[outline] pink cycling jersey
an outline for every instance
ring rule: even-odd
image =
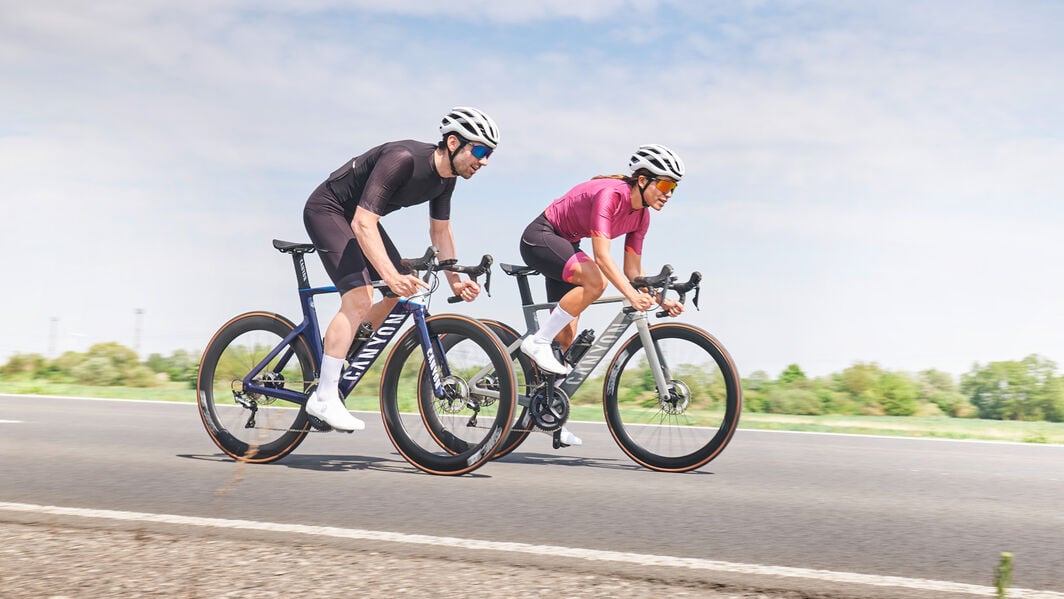
[[[623,179],[601,178],[581,183],[550,204],[546,211],[546,217],[560,235],[573,243],[583,238],[602,236],[612,239],[626,233],[625,250],[640,255],[644,238],[649,225],[649,211],[645,209],[633,210],[631,202],[631,187]]]

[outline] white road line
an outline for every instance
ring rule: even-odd
[[[22,423],[22,421],[14,420],[6,420],[0,419],[0,424],[11,424]]]
[[[830,582],[967,594],[978,596],[996,597],[996,588],[952,582],[788,567],[780,567],[687,558],[518,543],[491,541],[330,527],[159,514],[0,502],[0,510],[113,520],[147,522],[212,528],[223,528],[285,533],[295,533],[328,537],[486,550],[615,562],[657,567],[664,566],[729,573],[792,577]],[[1010,588],[1007,595],[1013,599],[1064,599],[1064,593],[1016,588]]]

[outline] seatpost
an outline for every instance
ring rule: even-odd
[[[518,280],[519,294],[521,299],[522,305],[530,305],[534,303],[528,280],[528,275],[518,275]]]
[[[305,266],[304,255],[299,252],[293,252],[292,256],[299,289],[306,289],[310,288],[309,278]]]

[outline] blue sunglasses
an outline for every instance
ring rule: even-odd
[[[479,160],[489,157],[493,153],[493,149],[485,145],[475,144],[471,144],[471,152],[473,156]]]

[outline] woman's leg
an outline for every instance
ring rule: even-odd
[[[566,348],[572,342],[576,319],[584,309],[599,297],[604,289],[604,278],[596,265],[576,244],[560,236],[545,216],[541,213],[525,230],[520,243],[521,254],[527,265],[537,269],[545,278],[548,302],[559,302],[546,318],[541,321],[539,329],[522,342],[521,350],[531,357],[542,369],[555,374],[566,375],[570,369],[555,357],[551,344],[556,338]]]
[[[578,254],[578,246],[560,237],[542,214],[527,227],[520,243],[520,250],[526,264],[538,270],[545,277],[548,301],[556,302],[563,296],[573,289],[573,285],[562,280],[563,272],[568,261]],[[559,375],[566,375],[570,370],[555,357],[552,342],[557,334],[568,326],[575,316],[560,306],[556,306],[544,319],[540,320],[538,329],[522,341],[521,351],[530,357],[542,370]]]
[[[607,287],[607,281],[598,266],[582,252],[577,252],[567,263],[563,273],[566,282],[574,286],[561,297],[557,304],[567,313],[574,317],[555,337],[559,342],[563,351],[570,346],[577,332],[579,316],[590,305],[601,297]]]
[[[526,264],[538,270],[545,278],[548,301],[559,303],[541,324],[539,330],[522,341],[521,351],[531,357],[541,369],[565,376],[570,369],[555,358],[551,341],[557,338],[564,348],[571,344],[577,324],[579,314],[603,292],[600,288],[595,296],[595,289],[602,286],[596,282],[595,273],[599,268],[580,250],[578,244],[570,242],[558,235],[544,215],[541,215],[526,228],[519,248]],[[562,446],[582,445],[582,440],[563,426],[557,433],[556,439]]]

